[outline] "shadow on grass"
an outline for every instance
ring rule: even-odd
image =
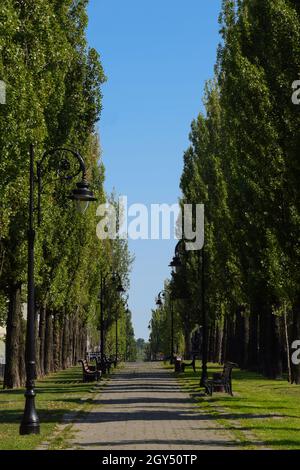
[[[62,388],[58,387],[51,387],[47,388],[43,387],[36,387],[36,390],[38,394],[58,394],[61,398],[63,394],[72,393],[82,393],[84,392],[89,393],[93,387],[92,383],[88,388],[85,383],[81,386],[79,386],[75,388],[73,387],[66,387]],[[1,399],[1,394],[0,397]]]
[[[61,419],[64,414],[70,413],[70,409],[58,409],[54,410],[39,408],[38,410],[38,414],[41,422],[48,423],[54,423]],[[0,420],[0,424],[20,424],[23,414],[23,409],[19,409],[9,410],[1,410]]]
[[[234,382],[234,380],[241,381],[259,381],[263,380],[280,384],[290,386],[287,380],[287,377],[283,376],[282,378],[274,379],[268,379],[258,372],[247,371],[241,370],[232,370],[232,378]],[[192,380],[195,379],[195,375],[201,376],[201,367],[200,370],[197,366],[197,370],[196,374],[192,371],[185,371],[184,373],[176,374],[174,373],[175,376]],[[216,372],[222,372],[222,366],[209,366],[209,377]],[[269,386],[269,384],[262,384],[259,386]]]
[[[49,385],[43,384],[37,384],[35,387],[36,392],[39,394],[57,394],[62,395],[66,393],[80,393],[85,392],[89,393],[93,389],[97,389],[99,384],[99,390],[101,387],[101,382],[97,382],[83,383],[78,383],[78,385],[69,383],[68,386],[64,386],[60,387],[56,385],[47,384]],[[23,396],[25,391],[24,387],[19,389],[10,389],[0,390],[0,402],[5,400],[10,396]],[[1,398],[6,398],[2,400]]]

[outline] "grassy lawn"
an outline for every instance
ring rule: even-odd
[[[106,381],[102,381],[95,385],[95,383],[82,383],[82,371],[81,367],[74,367],[65,371],[53,374],[35,384],[37,393],[36,404],[41,425],[41,434],[37,436],[19,436],[19,425],[22,417],[24,405],[24,390],[12,390],[8,391],[0,390],[0,450],[29,450],[34,449],[52,436],[56,425],[60,422],[65,414],[77,411],[82,412],[88,411],[90,405],[95,394],[99,393],[99,389]],[[56,438],[56,444],[59,448],[59,438]]]
[[[232,432],[245,448],[292,449],[300,450],[300,386],[292,385],[283,380],[268,380],[255,373],[236,370],[233,371],[233,389],[234,397],[221,393],[214,393],[212,397],[196,396],[204,389],[199,388],[200,362],[198,362],[196,375],[190,368],[183,374],[179,374],[179,380],[186,391],[193,395],[199,407],[205,411],[210,413],[223,425]],[[209,377],[214,372],[219,371],[223,368],[217,365],[209,364]]]

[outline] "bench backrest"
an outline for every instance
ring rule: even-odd
[[[226,362],[223,369],[222,376],[225,379],[230,380],[232,375],[232,369],[238,366],[237,365],[237,364],[230,362]]]
[[[82,364],[83,369],[85,372],[89,371],[89,369],[87,361],[85,359],[77,361]]]

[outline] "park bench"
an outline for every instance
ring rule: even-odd
[[[101,376],[101,371],[97,370],[97,368],[93,366],[89,366],[89,365],[85,359],[82,359],[77,362],[81,363],[83,372],[83,382],[89,382],[96,381],[100,380]]]
[[[174,360],[175,372],[179,373],[180,372],[185,372],[185,369],[188,367],[192,367],[194,372],[196,372],[196,360],[194,356],[193,359],[191,363],[184,363],[180,357],[174,357]]]
[[[96,359],[96,369],[104,374],[108,373],[109,375],[111,367],[114,362],[114,361],[109,360],[104,354],[103,360],[100,359]]]
[[[181,371],[184,372],[185,372],[185,369],[189,367],[192,367],[194,372],[196,372],[196,359],[194,356],[192,362],[188,363],[182,362],[181,365]]]
[[[234,363],[230,362],[226,362],[223,367],[223,371],[219,373],[214,373],[212,379],[206,379],[205,384],[205,390],[206,394],[212,396],[214,391],[224,391],[232,396],[233,396],[232,387],[232,372],[233,368],[238,367],[238,365]]]

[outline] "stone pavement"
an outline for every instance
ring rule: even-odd
[[[114,374],[108,384],[97,398],[93,409],[76,422],[72,429],[73,436],[69,443],[69,449],[119,450],[213,450],[238,449],[238,444],[230,433],[222,428],[213,417],[202,412],[191,400],[188,394],[181,391],[176,379],[159,363],[138,363],[136,364],[126,364],[125,368]]]

